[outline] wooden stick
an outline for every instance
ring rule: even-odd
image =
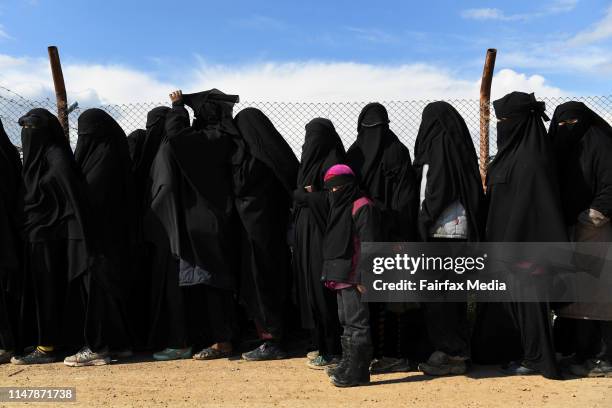
[[[484,187],[485,183],[489,159],[489,136],[490,114],[490,96],[497,49],[488,49],[486,55],[484,67],[482,76],[480,92],[480,169],[481,179]]]
[[[58,50],[56,46],[49,46],[48,51],[52,75],[55,89],[58,114],[58,118],[63,129],[66,137],[69,138],[69,128],[67,108],[68,105],[65,85]]]

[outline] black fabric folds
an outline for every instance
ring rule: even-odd
[[[16,222],[18,215],[19,196],[21,192],[21,173],[22,165],[18,150],[10,141],[0,120],[0,243],[0,303],[0,349],[7,350],[14,350],[16,346],[17,323],[21,284],[23,280],[21,270],[21,254],[23,249]]]
[[[276,337],[283,337],[283,316],[285,304],[289,294],[291,272],[287,239],[287,231],[290,219],[290,209],[292,205],[292,194],[295,188],[298,165],[297,159],[289,146],[265,115],[255,108],[243,109],[234,119],[242,138],[237,141],[239,147],[233,158],[234,168],[233,172],[235,203],[242,227],[240,298],[250,316],[265,330]]]
[[[189,114],[181,104],[175,104],[167,116],[165,125],[167,141],[159,149],[152,172],[153,184],[151,188],[152,196],[151,208],[167,233],[172,254],[180,260],[179,284],[183,286],[204,284],[222,289],[231,289],[235,286],[233,268],[235,260],[231,253],[234,247],[231,219],[233,211],[231,162],[234,146],[233,140],[239,136],[230,115],[216,116],[216,106],[222,103],[225,110],[226,102],[217,102],[209,100],[204,106],[195,105],[196,114],[200,121],[198,126],[189,126]],[[207,113],[208,108],[215,111]]]
[[[335,353],[333,346],[334,339],[327,340],[331,335],[335,336],[335,342],[338,343],[339,329],[335,294],[324,287],[321,280],[323,260],[322,256],[323,244],[323,237],[326,227],[329,206],[327,197],[328,193],[323,190],[323,177],[330,167],[343,161],[345,153],[341,140],[329,119],[317,118],[310,121],[306,126],[305,140],[302,149],[301,162],[298,172],[297,187],[294,193],[294,206],[295,240],[293,256],[296,290],[303,328],[317,329],[317,335],[323,339],[317,345],[322,353]],[[306,191],[306,186],[310,186],[310,192]],[[332,350],[325,350],[326,346]]]
[[[455,201],[459,200],[466,212],[469,227],[468,240],[475,242],[481,240],[483,232],[483,220],[484,195],[480,177],[476,152],[468,129],[464,120],[454,107],[446,102],[435,102],[427,105],[423,111],[422,120],[415,144],[414,165],[419,186],[424,165],[428,165],[427,180],[427,188],[424,201],[421,203],[418,218],[418,228],[420,239],[424,241],[429,240],[429,230],[445,209]]]
[[[514,91],[493,103],[497,117],[498,153],[489,168],[487,179],[487,193],[489,205],[485,239],[490,242],[563,242],[568,240],[559,192],[558,177],[552,146],[541,118],[546,119],[543,103],[536,100],[534,95]],[[508,344],[509,340],[519,336],[522,347],[523,364],[536,369],[548,378],[561,378],[556,362],[549,308],[548,303],[509,303],[502,306],[510,317],[510,322],[504,314],[499,314],[492,326],[475,328],[475,335],[480,337],[476,344],[506,351],[517,348],[517,344]],[[490,321],[491,314],[500,312],[496,305],[488,304],[480,310],[479,322]],[[547,279],[545,274],[541,277],[534,275],[533,279]],[[518,332],[513,332],[512,327]]]
[[[563,242],[568,240],[562,212],[557,171],[553,150],[542,121],[544,114],[544,103],[536,101],[534,94],[514,92],[493,103],[498,118],[502,119],[498,124],[498,152],[489,167],[487,178],[487,193],[489,200],[489,214],[486,227],[486,239],[491,242]]]
[[[374,201],[381,211],[383,219],[383,233],[385,241],[413,241],[416,237],[416,211],[418,203],[418,190],[416,182],[416,176],[412,163],[409,151],[389,128],[389,120],[387,112],[384,106],[378,103],[370,103],[363,108],[358,119],[358,134],[357,139],[347,151],[347,164],[353,169],[363,188]]]
[[[138,159],[141,151],[142,151],[142,146],[145,140],[146,134],[146,130],[142,129],[137,129],[129,134],[127,137],[128,148],[129,150],[130,157],[134,162],[134,159]]]
[[[128,288],[125,281],[130,271],[130,245],[134,231],[132,227],[134,218],[131,192],[133,188],[131,173],[131,162],[125,133],[114,119],[102,109],[87,109],[78,118],[78,139],[75,151],[75,159],[85,179],[87,196],[90,204],[96,231],[99,251],[104,255],[104,271],[93,279],[100,280],[111,295],[126,297]]]
[[[595,209],[608,217],[612,217],[612,161],[609,155],[612,150],[612,129],[606,121],[581,102],[571,101],[558,106],[553,115],[549,130],[549,136],[555,148],[561,185],[561,192],[566,221],[569,226],[576,223],[579,213],[590,208]]]
[[[236,117],[235,121],[246,144],[250,155],[263,163],[274,172],[275,177],[281,182],[287,193],[291,194],[295,188],[299,163],[291,148],[266,115],[258,109],[252,108],[243,109]]]
[[[34,109],[18,120],[23,127],[22,132],[24,196],[24,212],[21,230],[26,240],[31,243],[62,239],[74,241],[72,247],[79,248],[72,252],[68,275],[70,281],[85,272],[91,264],[96,252],[96,236],[91,229],[93,224],[91,209],[86,193],[85,182],[76,164],[68,142],[57,118],[45,109]]]

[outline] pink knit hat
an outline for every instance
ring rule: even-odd
[[[354,173],[350,167],[346,165],[342,164],[337,164],[333,166],[325,173],[324,179],[324,183],[325,182],[334,177],[341,175],[349,175],[354,176]]]

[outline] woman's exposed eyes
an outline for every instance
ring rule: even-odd
[[[558,126],[571,125],[578,123],[579,120],[577,119],[569,119],[561,121],[558,124]]]

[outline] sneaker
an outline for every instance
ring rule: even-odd
[[[133,356],[133,351],[130,349],[124,349],[122,350],[113,350],[109,352],[111,359],[115,360],[120,359],[124,359],[129,358]]]
[[[370,374],[378,374],[400,372],[409,372],[411,369],[411,367],[408,359],[403,359],[387,357],[383,357],[380,359],[375,359],[371,362],[370,367]]]
[[[179,349],[167,348],[162,351],[153,354],[153,359],[160,361],[167,361],[183,359],[191,359],[192,355],[192,351],[191,346],[187,348]]]
[[[111,360],[110,354],[106,348],[98,352],[94,352],[88,347],[83,347],[79,352],[74,355],[66,357],[64,360],[64,364],[71,367],[98,366],[110,364]]]
[[[535,375],[540,373],[538,371],[525,365],[525,363],[511,362],[506,366],[502,367],[502,372],[507,375],[522,376]]]
[[[1,349],[0,350],[0,364],[10,363],[8,362],[10,362],[12,357],[13,357],[13,353],[14,352]]]
[[[11,358],[11,363],[17,365],[45,364],[52,363],[56,361],[54,354],[51,352],[45,352],[35,347],[30,353],[23,356],[15,356]]]
[[[319,355],[315,358],[307,361],[307,366],[312,369],[319,370],[323,370],[327,368],[325,367],[336,366],[340,361],[339,356],[329,356]]]
[[[570,365],[569,369],[572,374],[578,376],[578,377],[595,378],[609,377],[612,378],[612,366],[609,361],[604,360],[594,359],[590,359],[581,364],[574,364]]]
[[[308,360],[312,360],[316,359],[319,355],[319,351],[318,350],[314,350],[307,353],[306,357]]]
[[[427,362],[419,364],[418,369],[427,375],[435,376],[456,375],[460,375],[465,374],[467,370],[466,359],[461,357],[453,357],[441,351],[435,351],[430,357]]]
[[[246,352],[242,354],[242,359],[249,361],[257,361],[276,360],[288,358],[286,352],[280,348],[276,342],[266,341],[260,346],[252,351]]]

